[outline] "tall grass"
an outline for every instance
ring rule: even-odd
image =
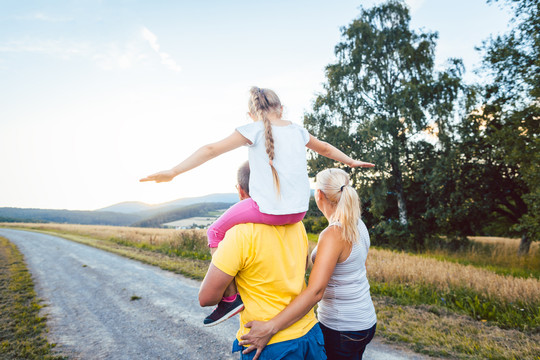
[[[429,258],[428,257],[380,249],[371,249],[368,260],[368,274],[372,287],[372,293],[382,295],[390,296],[406,304],[433,304],[462,312],[478,320],[491,321],[505,328],[513,328],[529,331],[540,331],[540,281],[535,278],[519,278],[507,275],[499,275],[482,268]]]
[[[34,224],[18,223],[4,224],[0,223],[0,226],[5,225],[12,227],[16,227],[47,231],[51,231],[62,234],[76,234],[102,240],[106,240],[120,245],[129,246],[175,256],[192,258],[202,260],[207,260],[211,259],[210,251],[207,245],[206,236],[206,231],[197,229],[187,230],[125,227],[84,225],[62,224]]]
[[[493,237],[470,237],[471,243],[464,249],[452,252],[444,249],[433,250],[429,250],[425,252],[427,256],[468,265],[469,264],[485,268],[499,274],[526,278],[533,277],[540,279],[540,243],[536,242],[532,244],[529,253],[524,255],[519,255],[518,251],[520,239],[503,238]]]

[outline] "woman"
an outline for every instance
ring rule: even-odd
[[[248,353],[257,350],[253,359],[264,358],[262,351],[272,336],[279,331],[288,327],[302,317],[319,301],[318,318],[324,335],[325,347],[328,359],[361,359],[366,346],[373,338],[376,327],[376,316],[374,307],[370,296],[365,264],[370,244],[367,228],[360,218],[360,206],[357,193],[349,184],[349,176],[345,171],[338,169],[327,169],[317,174],[315,198],[318,207],[329,221],[329,225],[320,235],[318,243],[311,256],[314,263],[307,288],[279,314],[267,322],[253,321],[245,325],[252,330],[242,337],[241,345],[249,346],[243,353]]]

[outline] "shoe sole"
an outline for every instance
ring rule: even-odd
[[[242,304],[235,308],[233,309],[228,313],[219,319],[211,323],[207,324],[203,324],[203,326],[208,327],[214,326],[219,324],[227,320],[237,314],[244,309],[244,305]]]

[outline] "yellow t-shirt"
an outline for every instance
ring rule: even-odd
[[[240,314],[240,328],[236,336],[239,341],[241,336],[250,331],[243,326],[248,322],[254,320],[266,321],[274,317],[286,307],[306,286],[305,281],[305,273],[308,249],[308,241],[304,226],[300,223],[282,226],[276,226],[249,223],[237,225],[226,232],[225,238],[220,243],[212,261],[215,266],[227,274],[235,277],[238,289],[244,303],[245,308]],[[294,324],[274,335],[269,344],[298,338],[306,334],[317,322],[312,308],[304,317]]]

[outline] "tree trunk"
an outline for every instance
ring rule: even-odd
[[[518,255],[522,256],[528,254],[530,249],[531,243],[531,241],[527,234],[523,234],[521,238],[521,240],[518,251]]]
[[[392,162],[393,173],[395,180],[395,187],[397,199],[397,203],[399,215],[399,220],[402,225],[406,226],[408,221],[407,216],[407,211],[405,198],[403,189],[402,178],[402,174],[398,164]]]
[[[401,185],[399,190],[398,188],[397,197],[397,202],[399,213],[399,220],[402,225],[407,225],[408,220],[407,219],[407,210],[402,187]]]

